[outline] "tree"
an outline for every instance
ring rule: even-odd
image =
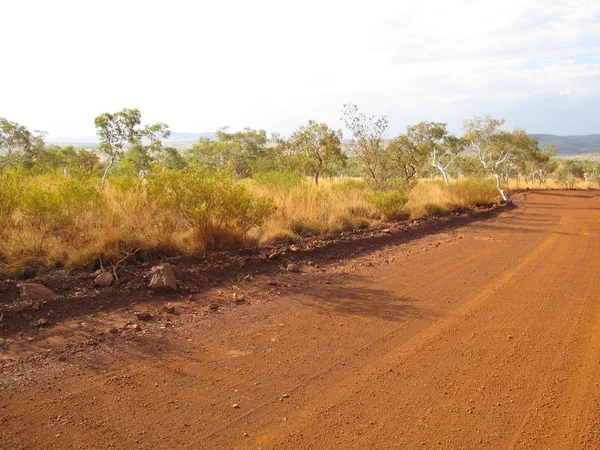
[[[202,138],[186,152],[186,159],[191,162],[215,168],[231,168],[236,175],[243,177],[247,177],[251,175],[256,165],[260,165],[262,159],[267,156],[267,136],[265,130],[255,130],[248,128],[238,132],[230,133],[226,126],[217,131],[217,140]]]
[[[477,117],[474,119],[465,121],[463,127],[465,139],[469,148],[473,150],[486,172],[496,180],[496,187],[504,201],[509,201],[508,196],[502,185],[503,165],[509,158],[513,151],[513,147],[510,141],[508,132],[501,132],[498,128],[504,124],[504,119],[494,119],[490,116],[483,118]]]
[[[486,175],[486,174],[479,160],[474,156],[464,155],[460,155],[456,157],[449,169],[449,173],[455,178],[459,179],[463,177],[482,177]]]
[[[267,135],[265,130],[256,130],[246,127],[241,131],[230,133],[227,127],[221,127],[217,132],[217,138],[219,142],[223,144],[220,148],[226,150],[227,162],[238,176],[247,177],[251,175],[253,166],[262,158],[266,156]]]
[[[424,121],[407,128],[407,133],[396,138],[395,142],[391,143],[393,151],[391,155],[401,162],[400,166],[404,173],[405,178],[409,176],[414,180],[419,171],[424,170],[424,166],[428,160],[431,166],[440,172],[446,184],[449,184],[448,170],[453,161],[464,150],[464,141],[448,133],[446,123],[429,122]],[[403,158],[397,158],[402,154]]]
[[[427,149],[418,145],[406,134],[402,134],[390,140],[386,148],[386,157],[389,162],[388,169],[401,184],[404,190],[409,190],[417,184],[419,176],[423,170],[428,156]]]
[[[364,114],[355,104],[345,104],[342,113],[342,119],[353,137],[349,145],[349,152],[358,162],[368,183],[375,188],[384,188],[392,182],[394,175],[391,162],[386,149],[385,134],[389,125],[389,121],[386,115],[377,116]]]
[[[558,166],[557,162],[552,157],[556,155],[557,151],[555,146],[551,144],[547,150],[540,149],[537,145],[525,153],[520,164],[520,172],[533,183],[537,183],[539,186],[547,180],[548,176],[556,170]]]
[[[87,150],[82,149],[78,150],[69,163],[69,168],[73,171],[80,173],[88,172],[87,173],[93,172],[99,169],[100,160],[99,156],[95,153]]]
[[[317,185],[323,172],[337,164],[343,165],[345,157],[341,147],[342,131],[330,129],[327,124],[309,120],[307,124],[300,127],[287,139],[275,137],[282,153],[286,153],[292,156],[297,156],[304,166],[306,170],[313,176]]]
[[[584,182],[587,186],[590,182],[594,182],[598,185],[600,185],[600,163],[593,161],[585,161],[582,163],[583,169],[583,174]]]
[[[170,147],[168,149],[163,146],[163,140],[170,138],[171,132],[166,124],[162,123],[156,123],[158,124],[146,125],[140,133],[143,139],[129,147],[125,153],[125,160],[132,165],[141,178],[145,178],[155,162],[161,164],[164,172],[165,166],[164,162],[170,158],[174,158],[172,150],[177,150]],[[149,144],[143,145],[144,140]]]
[[[518,176],[523,173],[523,168],[527,159],[533,155],[538,147],[538,142],[527,134],[525,130],[518,128],[511,132],[501,132],[506,140],[511,149],[507,159],[501,164],[506,188],[509,189],[510,176]]]
[[[140,143],[136,143],[125,150],[123,161],[130,167],[132,167],[141,178],[145,178],[147,174],[151,169],[153,160],[146,146],[144,146]]]
[[[14,166],[19,163],[30,162],[34,160],[44,149],[44,133],[37,131],[31,132],[26,127],[14,122],[8,120],[4,118],[0,118],[0,168],[9,165]]]
[[[583,164],[579,161],[567,160],[561,164],[559,168],[556,172],[556,178],[558,182],[568,189],[574,189],[576,185],[578,179],[584,178],[584,172],[585,172]]]
[[[103,189],[109,171],[116,161],[120,160],[123,156],[125,146],[139,144],[140,140],[142,136],[142,132],[139,128],[141,121],[141,115],[138,109],[125,109],[113,114],[109,113],[104,113],[95,118],[95,125],[100,141],[99,150],[108,157],[108,164],[105,169],[102,178],[101,189]]]

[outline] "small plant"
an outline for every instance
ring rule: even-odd
[[[409,213],[404,208],[404,207],[408,201],[408,197],[404,192],[397,190],[391,190],[387,191],[376,191],[366,195],[367,200],[372,203],[378,213],[386,220],[405,220],[409,218]]]
[[[260,184],[266,185],[272,188],[287,191],[291,190],[293,188],[306,184],[306,178],[302,174],[295,172],[282,172],[271,171],[259,173],[253,176],[253,179]]]

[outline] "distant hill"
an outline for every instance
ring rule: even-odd
[[[564,136],[553,135],[549,134],[531,134],[531,137],[537,140],[542,148],[547,148],[550,144],[554,144],[558,149],[558,155],[562,156],[588,154],[600,154],[600,134]],[[216,132],[191,133],[185,132],[173,132],[170,137],[169,140],[165,141],[165,145],[175,147],[181,150],[188,148],[199,139],[203,137],[205,138],[216,139]],[[84,137],[49,137],[46,142],[62,145],[73,145],[79,148],[95,148],[98,144],[98,136],[86,136]],[[344,144],[350,141],[347,139],[343,139]]]
[[[167,146],[171,146],[180,149],[190,148],[192,144],[198,141],[201,137],[213,139],[216,139],[216,133],[214,132],[193,133],[181,132],[173,132],[168,140],[163,143]],[[97,136],[69,137],[53,137],[51,136],[45,140],[49,143],[64,146],[72,145],[78,148],[94,148],[98,146],[99,140]]]
[[[552,144],[556,146],[558,150],[558,155],[574,155],[588,153],[600,153],[600,134],[584,135],[562,136],[546,134],[531,134],[530,136],[539,142],[540,147],[545,148]]]

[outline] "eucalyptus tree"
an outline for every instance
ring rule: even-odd
[[[102,177],[101,189],[103,189],[109,171],[115,163],[123,158],[127,147],[129,147],[128,156],[140,174],[144,177],[150,165],[164,150],[162,141],[169,138],[171,133],[167,125],[163,123],[149,124],[142,128],[141,123],[141,112],[137,109],[124,109],[115,113],[104,113],[95,118],[95,125],[100,141],[99,150],[107,156],[108,162]],[[144,145],[144,138],[148,144]]]
[[[141,112],[137,109],[129,109],[125,108],[117,113],[103,113],[95,118],[95,127],[100,140],[99,150],[108,157],[108,164],[105,169],[102,177],[101,188],[103,190],[108,173],[112,166],[123,157],[126,145],[132,146],[140,143],[142,137],[141,122]]]
[[[310,173],[317,185],[322,174],[326,171],[335,167],[343,167],[346,157],[342,150],[341,144],[342,134],[341,130],[332,130],[326,123],[318,123],[313,120],[309,120],[307,124],[300,126],[288,139],[277,136],[273,136],[280,153],[283,157],[287,156],[298,161],[303,167],[305,172]]]
[[[501,131],[500,128],[504,123],[504,119],[495,119],[490,116],[486,116],[485,118],[477,117],[473,119],[464,121],[463,128],[464,134],[463,136],[467,143],[468,148],[471,149],[479,160],[487,174],[493,177],[496,182],[496,187],[504,201],[509,201],[508,195],[502,185],[502,179],[504,171],[503,165],[510,157],[513,151],[513,147],[509,138],[510,133]]]
[[[351,134],[351,141],[348,145],[350,155],[354,157],[360,166],[368,183],[377,188],[383,188],[391,183],[395,176],[392,162],[389,157],[386,147],[385,137],[389,124],[387,115],[376,116],[367,114],[362,111],[354,104],[345,104],[342,111],[342,119]]]
[[[44,150],[44,133],[39,131],[32,132],[22,125],[4,118],[0,118],[0,168],[10,165],[15,166],[20,163],[31,162],[35,160]]]

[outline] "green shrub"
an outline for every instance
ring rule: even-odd
[[[229,172],[221,171],[213,171],[201,166],[193,166],[183,171],[168,170],[159,177],[149,180],[151,195],[159,201],[161,206],[182,219],[194,232],[196,244],[199,249],[214,250],[225,248],[234,245],[246,245],[249,231],[253,228],[261,225],[275,210],[272,199],[255,196]]]
[[[347,179],[339,183],[336,183],[331,186],[333,190],[341,191],[345,192],[349,190],[364,191],[369,187],[366,182],[362,180],[351,179]]]
[[[100,207],[101,195],[91,183],[72,177],[61,177],[52,182],[41,177],[34,177],[24,186],[18,207],[20,225],[16,229],[21,231],[30,238],[31,247],[42,254],[46,240],[52,237],[64,240],[78,239],[80,234],[85,232],[83,225],[83,218],[90,211],[95,211]]]
[[[269,171],[256,174],[252,177],[256,182],[279,190],[288,191],[292,188],[306,184],[306,177],[303,175],[296,172],[289,172]]]
[[[386,220],[405,220],[410,217],[410,213],[403,209],[408,200],[408,196],[404,192],[397,190],[389,190],[387,191],[377,191],[366,194],[366,199],[372,204],[377,212]]]

